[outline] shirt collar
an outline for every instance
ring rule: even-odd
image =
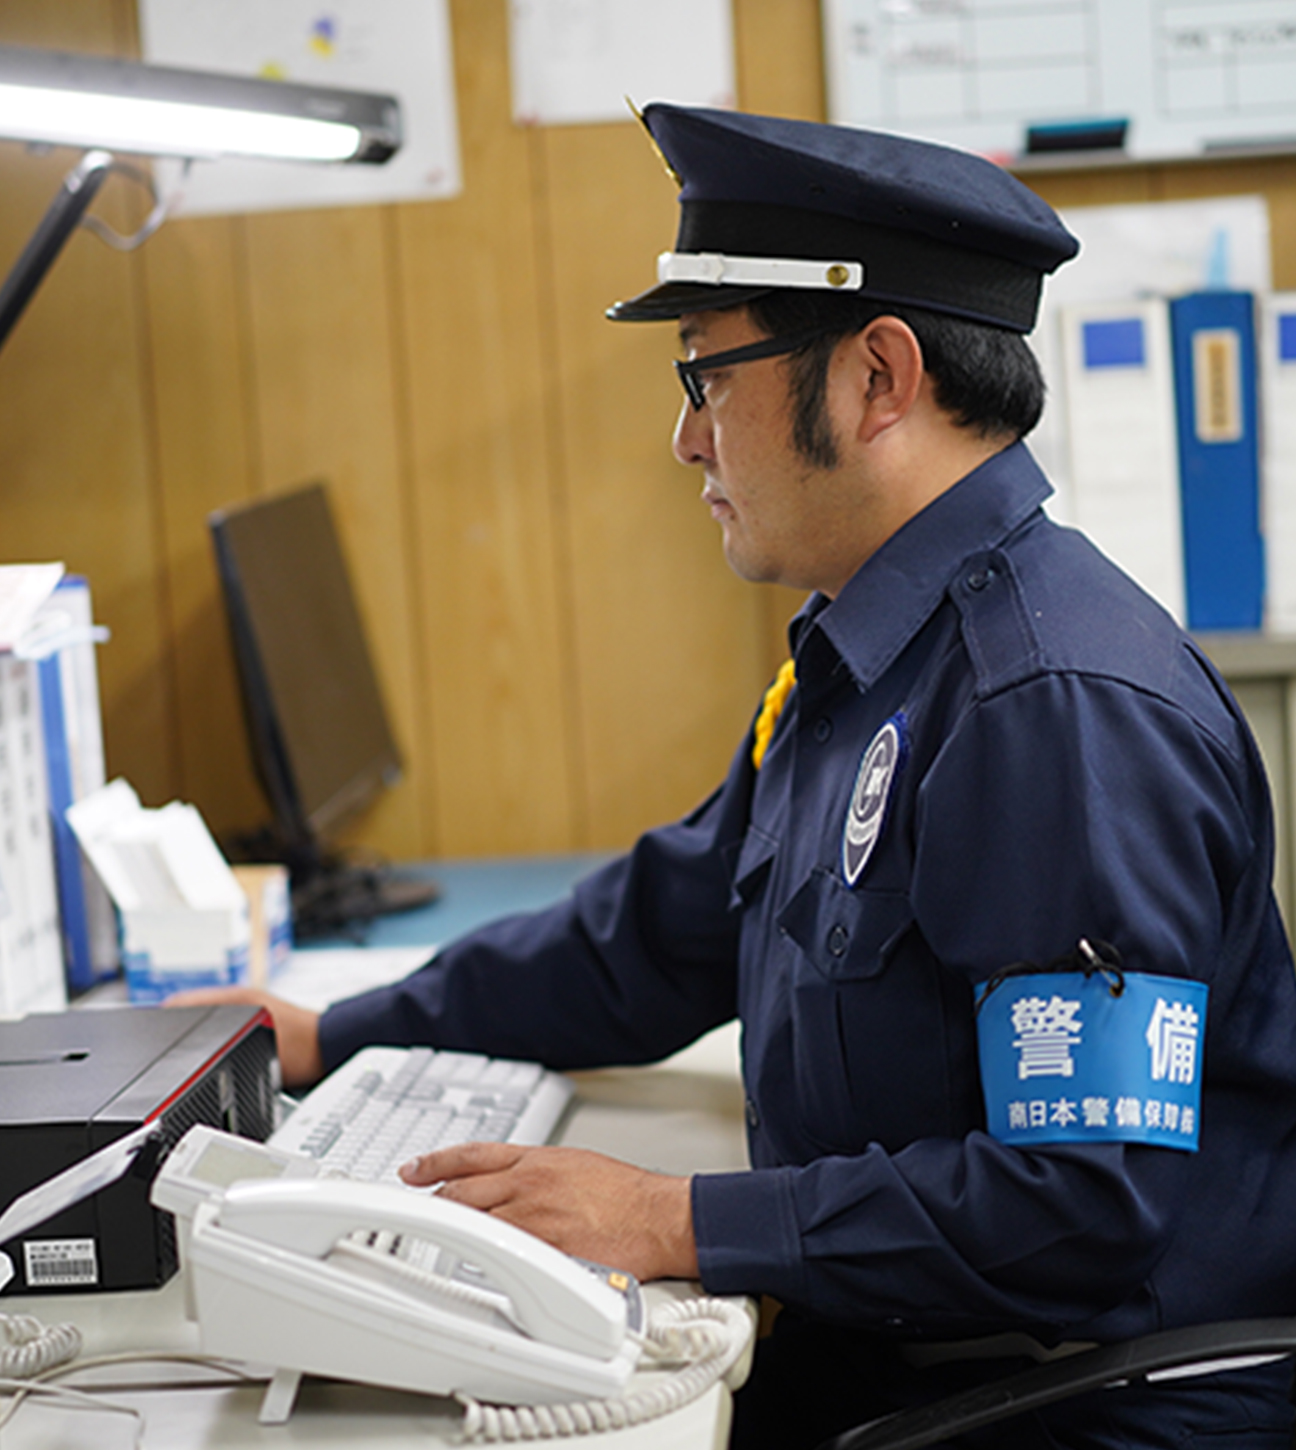
[[[939,605],[961,565],[970,555],[997,547],[1040,506],[1053,491],[1024,443],[1018,442],[987,460],[912,518],[860,567],[833,601],[815,593],[791,623],[789,634],[795,653],[808,630],[817,625],[864,689],[873,684]]]

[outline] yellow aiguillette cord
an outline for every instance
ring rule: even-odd
[[[793,659],[788,659],[781,666],[774,681],[764,694],[761,709],[754,726],[754,740],[752,750],[752,762],[755,769],[760,769],[776,724],[788,697],[795,684],[795,664]]]

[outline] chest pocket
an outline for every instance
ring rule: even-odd
[[[848,888],[834,873],[820,867],[802,886],[780,914],[778,926],[795,945],[790,1000],[795,1091],[802,1132],[827,1150],[857,1152],[873,1141],[892,1151],[942,1128],[948,1117],[949,1082],[941,991],[905,893]]]
[[[901,892],[882,892],[848,888],[830,871],[819,867],[783,910],[778,921],[779,928],[796,943],[805,959],[828,981],[874,977],[883,971],[895,941],[914,920],[907,896]]]
[[[755,900],[766,880],[778,848],[778,842],[754,825],[750,825],[740,847],[735,851],[732,869],[733,887],[729,903],[732,909],[749,905]]]

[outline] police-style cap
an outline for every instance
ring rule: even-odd
[[[680,186],[681,216],[675,250],[658,258],[658,286],[607,310],[612,320],[647,321],[740,304],[779,288],[810,288],[900,304],[907,303],[1026,333],[1034,326],[1044,276],[1077,253],[1079,245],[1049,206],[1002,168],[969,152],[884,133],[724,111],[655,104],[646,107],[642,120]]]

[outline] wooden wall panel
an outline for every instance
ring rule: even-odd
[[[561,380],[560,414],[568,479],[576,640],[584,708],[583,739],[592,782],[591,839],[598,846],[626,844],[637,831],[694,805],[721,776],[739,734],[758,702],[764,671],[759,596],[732,576],[722,559],[717,529],[700,502],[701,474],[681,469],[670,452],[670,435],[683,399],[670,364],[679,347],[672,324],[610,324],[602,313],[611,302],[652,285],[655,255],[673,242],[676,218],[675,191],[644,138],[630,125],[546,129],[539,137],[546,167],[546,219],[552,253],[554,343]]]
[[[1078,171],[1068,170],[1053,172],[1033,171],[1018,177],[1058,210],[1093,205],[1135,204],[1158,199],[1155,179],[1147,166],[1115,169]]]
[[[163,227],[140,253],[146,274],[149,368],[165,569],[168,581],[169,635],[175,662],[180,795],[198,804],[216,835],[249,831],[266,819],[266,805],[253,775],[207,523],[211,511],[248,500],[257,488],[246,315],[246,287],[241,285],[238,261],[242,223],[234,218],[179,219]]]
[[[56,5],[47,0],[5,0],[0,9],[0,29],[4,43],[62,49],[105,55],[119,53],[129,38],[129,25],[123,0],[60,0]]]
[[[459,112],[465,171],[464,193],[452,201],[399,208],[400,287],[397,304],[405,358],[414,506],[420,682],[428,701],[434,829],[426,835],[427,849],[453,855],[571,849],[584,843],[581,768],[575,737],[578,706],[556,511],[561,512],[552,427],[558,386],[551,344],[541,335],[528,137],[511,125],[504,8],[466,0],[454,10]]]
[[[259,476],[267,493],[279,493],[320,478],[327,482],[379,678],[407,769],[405,779],[376,806],[363,824],[367,842],[398,858],[420,853],[420,786],[424,772],[426,731],[416,709],[408,510],[401,475],[401,454],[389,306],[390,260],[384,207],[358,207],[260,214],[247,219],[247,278]]]
[[[823,48],[820,21],[820,0],[735,0],[733,10],[739,105],[754,112],[822,122],[827,114]],[[804,601],[805,594],[774,585],[758,589],[765,676],[771,678],[788,654],[787,623]]]
[[[743,108],[759,113],[816,121],[826,119],[826,102],[823,48],[820,23],[820,0],[733,0],[733,20],[739,103]]]
[[[179,787],[172,679],[162,620],[166,581],[158,567],[148,431],[148,393],[141,348],[138,256],[122,256],[86,233],[72,237],[0,354],[0,557],[7,562],[58,558],[91,580],[98,615],[114,634],[100,652],[101,688],[108,733],[108,769],[128,776],[144,798],[159,804]],[[0,39],[111,54],[120,44],[120,8],[108,1],[76,0],[64,5],[13,2],[0,11]],[[42,156],[6,142],[0,148],[5,205],[0,215],[0,255],[6,268],[15,260],[79,153],[60,148]],[[121,223],[120,179],[107,181],[97,209]]]

